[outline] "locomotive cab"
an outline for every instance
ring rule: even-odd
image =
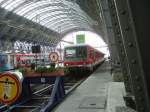
[[[64,66],[69,67],[80,67],[84,65],[85,63],[86,65],[87,54],[87,50],[85,49],[88,49],[84,46],[71,46],[73,47],[69,47],[65,48],[64,55]]]

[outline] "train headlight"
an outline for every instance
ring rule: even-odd
[[[68,64],[65,65],[68,66]]]

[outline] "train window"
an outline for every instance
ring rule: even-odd
[[[74,57],[85,58],[86,56],[86,47],[82,46],[83,47],[76,47],[66,48],[65,53],[65,57],[68,58],[76,58]]]
[[[26,64],[31,64],[31,60],[26,60]]]
[[[72,49],[66,49],[65,53],[65,57],[75,57],[76,55],[76,49],[70,48]]]
[[[94,50],[90,50],[90,58],[94,58]]]

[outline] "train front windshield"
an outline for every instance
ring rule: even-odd
[[[70,61],[84,60],[86,59],[86,47],[85,46],[82,46],[78,47],[69,47],[65,49],[65,55],[64,53],[65,56],[65,60]]]

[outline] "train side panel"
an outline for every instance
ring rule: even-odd
[[[65,48],[64,57],[64,66],[70,69],[78,68],[79,69],[84,69],[88,70],[93,71],[93,68],[97,65],[103,61],[104,55],[104,54],[93,48],[87,45],[81,46],[77,45],[79,46],[69,47]],[[66,58],[68,58],[67,56],[68,54],[66,53],[68,49],[74,50],[74,52],[73,52],[74,54],[70,54],[69,60]],[[79,55],[78,53],[81,51],[82,52],[80,57],[79,59]],[[82,51],[84,48],[85,52]],[[77,54],[75,54],[76,52]],[[74,57],[72,56],[74,55]]]

